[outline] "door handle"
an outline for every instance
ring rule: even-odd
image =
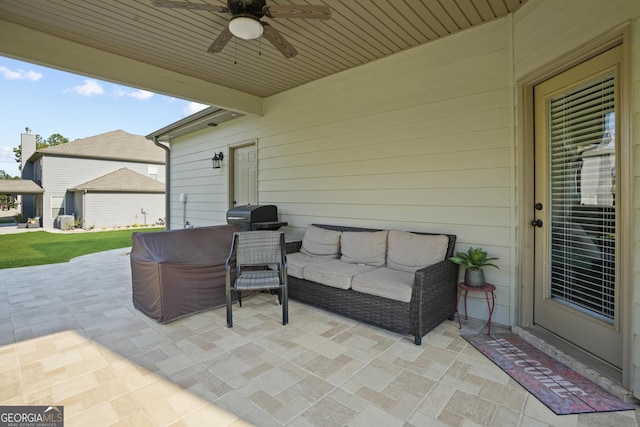
[[[543,224],[542,220],[538,219],[535,219],[531,221],[531,225],[535,227],[542,227],[543,225]]]

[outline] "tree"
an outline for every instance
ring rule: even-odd
[[[12,176],[8,174],[5,170],[0,170],[0,180],[16,180],[21,178],[18,176]]]
[[[65,137],[58,133],[50,135],[45,142],[40,135],[36,134],[36,151],[47,147],[69,142],[69,139]],[[14,153],[16,162],[19,164],[19,170],[21,170],[22,160],[22,148],[23,147],[19,146],[12,149]]]

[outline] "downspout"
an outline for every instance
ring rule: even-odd
[[[83,191],[82,200],[82,228],[86,229],[86,219],[87,215],[86,210],[86,199],[88,191],[86,189]]]
[[[165,150],[165,227],[168,231],[170,228],[171,221],[170,214],[170,152],[170,148],[166,145],[159,142],[158,137],[153,136],[153,141],[155,145],[160,147]]]

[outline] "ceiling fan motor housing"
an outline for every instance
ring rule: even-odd
[[[259,19],[264,16],[264,9],[266,5],[266,0],[228,0],[227,5],[229,12],[233,15],[238,15],[253,16]]]

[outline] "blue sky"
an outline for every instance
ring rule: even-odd
[[[71,141],[119,129],[133,134],[146,135],[207,107],[204,105],[86,77],[7,58],[0,57],[0,169],[12,176],[19,176],[18,164],[15,160],[13,149],[20,144],[20,135],[28,127],[45,140],[52,134],[59,133]]]

